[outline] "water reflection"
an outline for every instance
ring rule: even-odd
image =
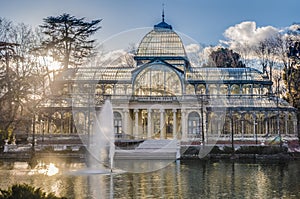
[[[35,168],[31,169],[29,173],[27,174],[30,175],[39,174],[43,174],[48,176],[52,176],[58,174],[59,172],[59,168],[56,167],[54,163],[50,162],[52,163],[47,164],[43,162],[39,162],[36,166]]]
[[[115,173],[111,175],[103,175],[99,174],[87,175],[69,175],[69,171],[85,169],[87,165],[83,162],[50,159],[48,160],[40,160],[34,163],[20,162],[0,162],[0,188],[6,188],[12,184],[25,182],[34,186],[40,187],[47,192],[53,192],[59,196],[65,196],[69,198],[158,198],[300,198],[300,182],[298,178],[300,174],[300,161],[295,161],[284,163],[227,162],[221,161],[211,162],[213,161],[177,161],[163,169],[148,173]],[[46,166],[48,172],[31,172],[35,169],[38,171],[46,171],[38,168]],[[50,171],[54,171],[50,176]]]

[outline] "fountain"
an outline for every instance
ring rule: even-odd
[[[114,141],[113,116],[112,105],[110,101],[106,100],[100,112],[95,112],[94,123],[91,134],[89,138],[89,144],[85,143],[90,147],[87,148],[89,152],[88,163],[88,169],[72,172],[74,174],[109,174],[113,172],[114,163],[113,159],[114,159],[115,148]]]
[[[112,105],[110,101],[106,100],[100,112],[95,111],[92,131],[88,139],[82,138],[84,143],[88,146],[87,148],[89,152],[88,159],[88,167],[85,169],[68,172],[71,175],[88,175],[89,192],[96,198],[101,198],[109,192],[110,198],[113,198],[113,175],[125,172],[118,170],[114,169],[114,159],[115,147],[114,143],[115,141],[113,123],[113,114]],[[103,175],[110,175],[110,179],[109,188],[105,185]],[[101,189],[98,188],[101,187]]]
[[[113,166],[113,161],[115,149],[114,141],[113,116],[112,106],[110,102],[106,100],[102,108],[100,113],[96,113],[96,115],[93,127],[93,132],[90,136],[90,145],[89,149],[88,149],[93,158],[96,160],[96,164],[105,165],[106,164],[109,169],[112,170]]]

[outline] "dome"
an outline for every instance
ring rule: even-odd
[[[172,26],[171,26],[164,22],[162,22],[154,26],[154,29],[147,34],[145,35],[140,44],[137,51],[136,57],[186,57],[185,49],[180,37],[179,37],[177,33],[172,30]]]

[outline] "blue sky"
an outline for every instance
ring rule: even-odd
[[[1,0],[0,9],[0,17],[6,18],[16,22],[23,22],[30,25],[35,26],[42,24],[42,19],[49,16],[56,16],[65,12],[78,17],[85,17],[89,20],[96,19],[104,19],[101,23],[102,28],[96,36],[99,41],[102,41],[114,34],[136,28],[151,27],[161,21],[162,4],[165,3],[165,8],[166,22],[172,25],[174,29],[187,35],[200,43],[216,45],[220,40],[224,39],[223,34],[228,28],[244,21],[255,21],[257,27],[272,26],[279,28],[287,27],[296,22],[300,22],[300,16],[299,12],[300,4],[300,0],[252,0],[248,1],[244,0],[105,0],[107,1],[99,0]]]

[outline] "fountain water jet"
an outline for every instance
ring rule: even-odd
[[[113,119],[113,115],[112,106],[110,102],[111,101],[106,100],[102,108],[100,113],[96,113],[93,128],[92,134],[90,136],[90,146],[88,150],[93,157],[92,158],[96,161],[90,162],[92,166],[107,165],[112,172],[113,166],[113,160],[115,151],[114,138]]]
[[[108,174],[112,173],[114,165],[115,144],[114,143],[115,141],[113,123],[113,112],[112,105],[110,101],[106,100],[100,112],[95,112],[93,123],[92,133],[88,136],[90,136],[85,143],[88,147],[87,150],[89,151],[88,162],[88,168],[83,170],[77,171],[72,172],[72,174],[78,174],[76,175],[87,174]]]

